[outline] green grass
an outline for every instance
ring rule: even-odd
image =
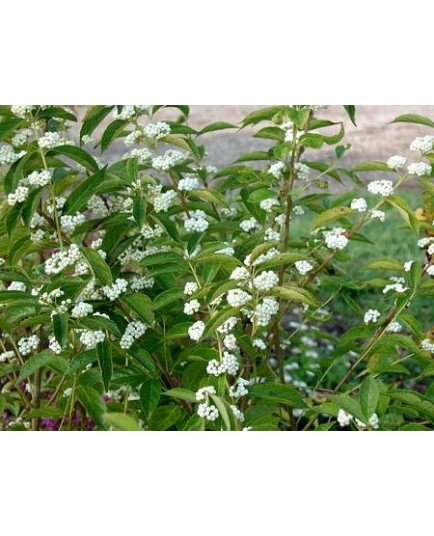
[[[374,220],[365,226],[360,232],[373,243],[360,242],[352,240],[345,251],[350,260],[343,266],[349,275],[353,276],[358,280],[367,280],[378,277],[386,278],[395,274],[391,272],[383,273],[376,271],[364,270],[364,266],[373,261],[382,258],[390,258],[399,260],[403,262],[415,259],[423,260],[423,253],[417,246],[418,238],[394,209],[386,209],[387,217],[384,223]],[[333,306],[334,313],[348,326],[360,321],[361,312],[371,308],[378,308],[384,298],[381,288],[368,288],[360,290],[355,290],[349,294],[351,299],[359,307],[358,311],[351,307],[347,301],[338,297]],[[430,328],[434,322],[434,311],[432,305],[432,297],[415,298],[411,306],[411,311],[426,329]],[[295,216],[293,220],[293,236],[301,237],[306,235],[306,229],[310,230],[314,215],[307,214],[300,217]],[[421,206],[421,195],[415,190],[401,191],[401,196],[405,199],[411,208],[415,209]]]

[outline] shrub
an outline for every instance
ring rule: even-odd
[[[415,139],[410,145],[415,160],[393,155],[387,162],[363,162],[348,170],[341,162],[346,152],[344,124],[323,119],[321,106],[275,106],[258,109],[244,119],[241,126],[255,129],[255,137],[269,140],[269,149],[241,155],[231,166],[220,170],[206,163],[205,133],[237,127],[220,121],[198,131],[188,125],[189,107],[177,105],[178,119],[161,121],[161,106],[91,106],[81,122],[78,139],[71,139],[71,123],[78,121],[73,111],[61,106],[25,106],[0,107],[0,166],[4,191],[1,208],[0,326],[2,330],[0,365],[0,406],[3,429],[84,430],[92,429],[149,430],[432,430],[434,410],[432,385],[434,340],[428,318],[418,316],[415,301],[434,295],[433,135]],[[383,258],[353,265],[352,249],[357,243],[369,251],[373,243],[364,233],[367,228],[381,235],[383,222],[396,212],[402,221],[393,228],[395,238],[418,243],[420,254],[414,258]],[[419,185],[420,203],[416,213],[399,193],[404,185]],[[419,123],[432,128],[434,123],[422,116],[401,116],[395,121]],[[364,310],[358,302],[358,295],[369,288],[372,305]],[[127,146],[122,157],[113,161],[114,147]],[[345,106],[350,119],[355,122],[355,106]],[[110,154],[109,163],[101,163],[96,153]],[[352,312],[342,321],[342,301]]]

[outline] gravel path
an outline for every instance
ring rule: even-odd
[[[434,119],[434,105],[363,105],[357,107],[357,128],[351,123],[342,106],[330,106],[328,110],[317,114],[321,117],[344,122],[346,135],[342,143],[349,143],[352,147],[342,160],[342,164],[350,166],[359,161],[374,160],[386,160],[390,155],[399,154],[409,156],[408,146],[416,136],[432,133],[432,129],[419,125],[407,124],[387,124],[399,115],[406,113],[416,113]],[[270,145],[270,141],[253,138],[253,128],[247,128],[240,131],[226,130],[206,134],[201,139],[206,146],[208,153],[207,161],[219,167],[230,165],[241,153],[267,149]],[[222,121],[239,124],[244,116],[260,106],[251,105],[191,105],[190,125],[198,130],[211,122]],[[157,117],[162,119],[175,117],[180,113],[172,108],[159,111]],[[312,151],[313,158],[333,156],[335,149],[323,148],[320,152]],[[111,151],[113,157],[119,157],[124,151],[124,146],[120,143],[115,145]],[[75,108],[81,117],[86,110],[83,105]],[[337,131],[330,127],[329,133]]]

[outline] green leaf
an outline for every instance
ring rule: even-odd
[[[174,425],[180,418],[182,414],[182,411],[179,406],[169,405],[171,406],[162,406],[155,409],[149,422],[149,426],[151,430],[162,431],[166,430]]]
[[[65,156],[73,160],[79,164],[83,166],[88,170],[93,173],[97,173],[99,168],[97,163],[93,157],[85,150],[75,146],[65,145],[51,149],[47,152],[47,156],[55,156],[60,155]]]
[[[305,408],[307,407],[301,395],[296,388],[291,385],[286,384],[272,383],[267,383],[255,384],[248,389],[250,396],[279,404],[284,404],[292,406],[294,408]]]
[[[238,128],[237,126],[226,122],[216,122],[208,125],[201,130],[200,130],[198,134],[199,136],[204,134],[208,132],[211,132],[226,129],[231,129]]]
[[[102,378],[104,387],[106,392],[109,390],[110,382],[112,375],[113,370],[112,355],[112,348],[109,341],[105,340],[97,344],[97,356]]]
[[[386,202],[392,206],[397,209],[398,212],[402,218],[413,231],[416,236],[419,237],[420,227],[420,223],[414,215],[412,211],[405,200],[400,197],[394,195],[386,198]]]
[[[122,296],[121,301],[133,310],[139,317],[142,320],[150,326],[154,323],[153,305],[149,297],[143,294],[139,293],[135,293],[133,294],[127,294]]]
[[[122,413],[107,413],[105,416],[105,421],[106,425],[120,431],[140,431],[140,427],[134,418],[129,415]]]
[[[129,122],[125,120],[117,119],[109,124],[106,128],[101,138],[101,153],[105,152],[112,142],[121,135],[124,130],[124,128]]]
[[[57,313],[52,316],[52,320],[53,324],[55,338],[60,345],[62,349],[66,347],[68,342],[68,319],[69,317],[67,313]]]
[[[223,422],[226,430],[230,431],[237,428],[232,425],[230,415],[227,406],[223,400],[219,397],[215,395],[209,395],[217,408],[219,412]],[[231,413],[233,416],[232,412]]]
[[[272,294],[291,301],[304,303],[308,305],[312,306],[316,308],[320,306],[319,302],[317,300],[310,292],[303,288],[299,287],[276,287],[271,291],[271,295]]]
[[[95,349],[87,350],[80,353],[74,356],[71,361],[67,370],[67,374],[69,375],[75,372],[79,372],[83,370],[86,366],[92,363],[97,360],[97,353]]]
[[[18,378],[18,382],[20,382],[24,379],[33,374],[39,369],[44,366],[45,366],[56,357],[54,353],[50,350],[46,349],[33,356],[28,359],[24,365],[21,370]]]
[[[319,214],[314,220],[312,227],[313,230],[326,224],[336,220],[339,220],[348,216],[354,215],[356,212],[350,208],[346,207],[334,207]]]
[[[357,164],[356,165],[353,169],[354,172],[375,171],[380,171],[391,172],[394,170],[391,170],[385,162],[377,161],[370,161],[368,162],[364,162]]]
[[[281,106],[273,106],[269,107],[265,107],[254,111],[248,115],[243,119],[242,123],[244,127],[248,125],[254,125],[258,123],[263,121],[270,120],[278,113],[283,111],[287,107]]]
[[[80,211],[86,204],[91,197],[96,193],[102,182],[105,179],[107,166],[98,171],[93,175],[86,179],[78,186],[74,189],[67,199],[63,211],[64,214],[72,215]]]
[[[157,406],[160,399],[161,393],[161,383],[157,380],[151,379],[144,382],[140,390],[140,399],[142,407],[146,417],[149,418],[149,417]]]
[[[154,372],[156,368],[151,356],[148,351],[144,349],[139,347],[134,346],[129,349],[129,354],[148,371],[152,373]]]
[[[266,161],[270,159],[270,158],[267,152],[260,151],[256,151],[256,152],[245,153],[237,159],[236,159],[234,163],[238,163],[254,161]]]
[[[88,262],[96,278],[100,280],[104,285],[113,285],[113,280],[110,268],[105,261],[101,256],[95,249],[89,248],[82,248],[82,251]]]
[[[156,296],[156,297],[153,301],[152,307],[154,311],[158,310],[180,300],[184,295],[183,289],[179,288],[172,288],[163,292]]]
[[[169,390],[162,393],[163,395],[172,397],[176,399],[179,399],[184,400],[190,402],[196,403],[196,396],[194,392],[190,390],[182,388],[174,388]]]
[[[137,197],[133,199],[133,215],[134,219],[139,227],[141,228],[143,225],[145,221],[146,215],[146,210],[147,204],[146,200],[142,197],[137,198]]]
[[[412,408],[416,410],[420,414],[429,418],[431,422],[434,422],[434,404],[429,400],[422,395],[411,391],[391,391],[387,394],[393,399],[399,401]]]
[[[105,426],[105,422],[106,406],[102,399],[101,394],[97,390],[92,387],[88,385],[78,385],[76,393],[77,393],[77,397],[80,402],[84,407],[94,422],[98,425],[104,428]]]
[[[344,105],[344,108],[348,115],[351,121],[354,125],[354,126],[358,126],[357,125],[355,121],[356,111],[356,106],[354,105]]]
[[[381,260],[374,261],[368,264],[363,266],[363,270],[384,270],[401,271],[403,268],[403,264],[397,260],[391,259],[379,259]]]
[[[100,105],[96,106],[90,106],[87,110],[80,132],[80,140],[86,135],[91,135],[97,127],[111,111],[113,108],[113,106],[103,106]]]
[[[430,119],[424,116],[423,116],[416,114],[405,114],[399,116],[389,123],[412,123],[419,124],[427,126],[434,128],[434,122]]]
[[[331,400],[339,405],[339,407],[366,424],[368,420],[365,416],[360,405],[359,401],[351,397],[347,394],[340,394],[336,395],[329,396]]]
[[[359,394],[361,408],[364,414],[367,422],[376,410],[380,394],[380,391],[378,381],[370,376],[368,376],[363,382],[360,389],[360,396]]]
[[[293,264],[298,261],[306,260],[306,256],[300,253],[288,252],[287,253],[283,253],[276,256],[259,264],[259,270],[269,270],[267,269],[288,265]]]
[[[8,291],[0,291],[0,303],[3,303],[11,301],[25,301],[31,304],[35,304],[35,305],[39,304],[38,299],[24,292],[18,291],[6,290]]]

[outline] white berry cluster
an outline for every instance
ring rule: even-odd
[[[351,203],[350,209],[351,207],[351,209],[361,213],[366,212],[367,208],[367,203],[365,199],[363,198],[355,198]]]
[[[249,302],[252,298],[250,294],[243,290],[239,289],[233,289],[228,291],[226,297],[228,304],[232,307],[236,308],[240,308]]]
[[[278,285],[279,279],[275,273],[271,271],[265,271],[253,279],[253,286],[261,292],[267,292],[273,288]]]
[[[188,332],[190,339],[194,341],[199,341],[203,334],[205,329],[205,325],[203,321],[198,321],[193,324],[193,325],[189,327]]]
[[[209,225],[208,221],[207,221],[205,212],[201,210],[196,210],[191,212],[189,216],[185,215],[184,218],[184,227],[187,232],[202,232],[206,231]]]
[[[26,285],[22,282],[16,281],[12,281],[7,288],[8,291],[18,291],[25,292],[26,290]]]
[[[34,110],[35,106],[33,105],[12,105],[10,108],[12,113],[18,117],[21,118],[25,118]]]
[[[341,250],[344,249],[347,245],[349,241],[345,235],[346,231],[344,228],[338,227],[328,231],[323,232],[324,236],[326,245],[329,249],[335,250],[337,249]]]
[[[148,224],[144,224],[141,229],[141,233],[145,239],[149,240],[161,237],[163,233],[163,229],[158,225],[152,226]]]
[[[387,166],[391,169],[395,171],[399,170],[405,167],[407,160],[404,156],[398,155],[394,155],[389,158],[387,162]]]
[[[196,299],[194,299],[184,304],[184,313],[191,316],[199,311],[201,306],[200,302]]]
[[[257,221],[253,216],[251,219],[245,220],[240,223],[240,227],[245,233],[252,231],[258,227],[259,225]]]
[[[385,221],[386,217],[386,216],[385,212],[377,209],[372,209],[369,214],[370,214],[371,219],[379,219],[382,224]]]
[[[408,166],[408,173],[411,175],[415,175],[420,177],[430,175],[432,170],[432,166],[431,165],[424,162],[416,162],[418,163],[413,163]]]
[[[253,315],[253,319],[258,326],[264,327],[268,325],[273,317],[278,313],[279,309],[279,305],[276,299],[271,297],[265,297],[261,303],[256,306]]]
[[[370,309],[364,314],[364,323],[367,324],[373,323],[377,323],[381,315],[381,314],[378,310]]]
[[[13,360],[15,358],[15,354],[14,351],[6,351],[0,354],[0,363],[3,363],[7,361]]]
[[[340,409],[338,413],[337,420],[340,426],[343,427],[349,426],[353,418],[358,427],[362,429],[366,428],[367,425],[363,422],[356,418],[356,419],[349,413],[342,409]],[[376,413],[373,413],[368,422],[370,427],[374,429],[378,429],[379,425],[379,421],[378,417]]]
[[[261,209],[266,211],[267,212],[272,212],[272,208],[275,206],[279,206],[279,201],[275,198],[267,198],[269,199],[262,200],[260,203],[260,207]]]
[[[250,383],[249,380],[244,379],[240,377],[241,378],[238,378],[234,385],[230,386],[229,393],[229,395],[233,398],[239,398],[247,395],[248,393],[247,387],[248,387]]]
[[[84,223],[86,219],[85,215],[80,213],[76,213],[75,215],[64,215],[60,217],[61,230],[67,235],[71,235],[75,232],[76,227]]]
[[[386,328],[386,331],[392,333],[400,333],[402,330],[402,326],[399,322],[395,321],[391,321]]]
[[[296,178],[302,181],[307,181],[309,178],[309,172],[310,170],[308,166],[302,163],[295,163],[294,167],[296,174]]]
[[[17,203],[22,203],[27,199],[29,192],[29,188],[26,186],[18,186],[15,191],[15,192],[8,194],[7,199],[9,206],[13,206]]]
[[[245,281],[249,279],[250,277],[250,273],[246,268],[242,267],[236,267],[232,272],[230,276],[231,281],[232,280],[239,281]]]
[[[152,161],[152,165],[156,170],[161,171],[167,171],[183,163],[186,159],[186,154],[180,151],[174,150],[169,150],[164,153],[164,155],[155,157]]]
[[[264,241],[279,241],[281,237],[280,233],[276,231],[271,228],[267,228],[265,231]]]
[[[24,356],[28,355],[30,353],[38,348],[40,341],[39,337],[35,335],[31,335],[30,337],[26,338],[21,338],[18,342],[18,349],[20,354]]]
[[[235,376],[239,369],[239,363],[237,358],[235,355],[225,351],[222,358],[221,362],[214,359],[209,362],[206,369],[208,374],[218,377],[219,376],[226,373],[229,375]]]
[[[210,404],[209,397],[216,394],[215,388],[211,386],[207,386],[200,389],[196,392],[196,399],[198,402],[202,402],[198,407],[197,413],[199,417],[204,418],[212,422],[216,420],[219,416],[219,412],[215,406]]]
[[[105,286],[101,288],[102,293],[111,301],[115,301],[119,296],[126,292],[128,287],[128,281],[122,278],[117,278],[115,282],[110,286]]]
[[[48,275],[58,274],[67,268],[76,264],[81,258],[81,254],[79,248],[76,244],[71,244],[68,249],[54,253],[51,258],[47,259],[45,263],[45,273]]]
[[[197,283],[195,282],[186,282],[185,285],[184,290],[184,294],[190,296],[195,293],[198,289],[199,287]]]
[[[410,150],[413,151],[419,151],[424,154],[429,152],[433,150],[434,142],[434,136],[427,135],[427,136],[422,137],[418,137],[413,140],[410,145]]]
[[[48,341],[49,341],[48,347],[54,354],[59,355],[62,351],[62,349],[60,345],[54,336],[50,336]]]
[[[132,150],[124,154],[122,158],[124,160],[132,158],[137,158],[137,161],[139,165],[145,165],[150,163],[152,159],[152,154],[150,150],[146,148],[133,148]]]
[[[26,151],[20,151],[19,153],[15,153],[13,147],[9,145],[4,145],[0,147],[0,165],[5,165],[12,164],[21,158],[26,154]]]
[[[230,405],[231,410],[233,413],[233,414],[238,421],[242,423],[245,419],[244,413],[240,410],[234,405]]]
[[[178,188],[181,192],[182,191],[190,192],[199,188],[200,187],[200,183],[198,178],[190,175],[178,181]]]
[[[47,132],[38,140],[38,144],[40,148],[51,149],[55,148],[59,146],[68,145],[74,145],[74,141],[67,140],[63,137],[57,132]]]
[[[285,164],[282,162],[278,162],[276,163],[271,165],[268,171],[269,175],[270,174],[277,180],[281,179],[283,173],[286,168]]]
[[[33,136],[34,132],[35,131],[31,128],[24,128],[15,134],[11,140],[11,144],[16,148],[20,147],[26,144],[29,138]]]
[[[236,317],[230,317],[225,321],[221,324],[221,325],[217,327],[217,331],[221,334],[226,335],[231,331],[233,330],[236,325],[238,321]]]
[[[402,293],[406,292],[410,288],[405,286],[405,279],[401,277],[396,277],[394,276],[389,279],[394,282],[385,286],[382,292],[385,294],[389,292],[389,291],[393,291],[398,293]]]
[[[44,170],[40,172],[35,171],[30,174],[22,181],[23,184],[27,184],[33,187],[43,187],[50,183],[52,174],[49,170]]]
[[[146,137],[158,140],[170,134],[171,130],[170,125],[165,122],[158,122],[156,123],[151,123],[147,124],[143,131]]]
[[[146,331],[148,326],[141,322],[137,321],[133,321],[128,324],[126,329],[120,341],[120,347],[123,349],[128,349],[131,347],[135,340],[139,339],[143,335],[144,335]]]
[[[85,317],[93,313],[93,307],[91,304],[84,302],[78,302],[72,309],[71,313],[71,317],[77,319]]]
[[[421,341],[421,346],[422,350],[426,351],[432,354],[434,354],[434,341],[431,340],[427,338]]]
[[[301,275],[305,275],[313,269],[313,265],[309,262],[305,260],[301,260],[303,261],[297,261],[295,262],[295,266],[297,270]]]
[[[93,331],[87,330],[79,330],[80,336],[80,341],[88,350],[93,349],[98,345],[96,344],[103,342],[105,339],[105,333],[100,330]]]
[[[149,277],[143,276],[144,277],[135,276],[130,282],[130,289],[136,292],[146,289],[152,288],[155,282],[154,278],[153,277]]]
[[[393,194],[394,187],[393,185],[393,181],[385,179],[378,180],[372,181],[368,184],[367,188],[370,193],[379,195],[383,197],[387,197]]]
[[[155,196],[153,204],[154,204],[154,208],[157,213],[162,212],[167,212],[170,207],[173,206],[174,202],[177,197],[177,193],[173,190],[169,190],[165,192]]]

